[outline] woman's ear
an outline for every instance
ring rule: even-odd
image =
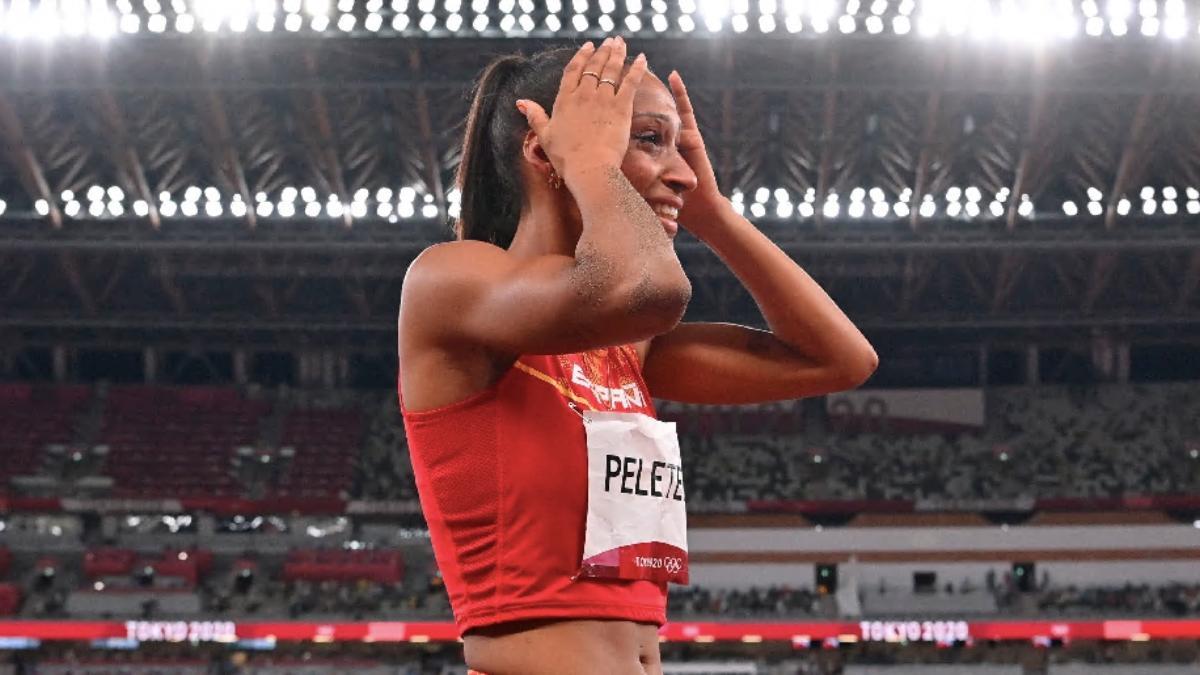
[[[523,158],[527,162],[542,176],[548,176],[554,169],[548,157],[535,132],[529,130],[524,137],[522,149]]]

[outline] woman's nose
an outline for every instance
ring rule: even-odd
[[[697,176],[681,155],[676,152],[663,177],[663,182],[674,191],[681,194],[693,191],[698,185]]]

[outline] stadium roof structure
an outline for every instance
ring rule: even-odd
[[[1179,0],[943,1],[690,2],[377,0],[153,0],[108,2],[0,0],[0,336],[23,341],[140,344],[149,335],[230,343],[390,345],[401,278],[410,259],[429,243],[447,239],[458,198],[452,175],[471,81],[491,55],[623,33],[663,73],[677,67],[687,79],[721,184],[744,213],[813,273],[856,320],[875,334],[989,336],[1000,339],[1129,331],[1170,337],[1195,336],[1200,308],[1200,3]],[[696,284],[692,318],[759,322],[756,308],[738,282],[700,242],[681,234],[679,251]]]

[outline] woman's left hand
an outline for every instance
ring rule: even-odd
[[[668,78],[670,88],[674,96],[681,122],[678,143],[679,151],[697,177],[697,188],[685,196],[684,206],[679,215],[680,225],[701,238],[706,228],[718,226],[723,218],[733,210],[730,202],[720,192],[686,88],[678,71],[672,71]]]

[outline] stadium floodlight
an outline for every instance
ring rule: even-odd
[[[412,203],[416,197],[416,190],[409,186],[407,186],[400,189],[399,196],[400,201],[404,203]]]
[[[124,194],[122,189],[118,186],[110,186],[107,190],[108,197],[112,200],[119,201],[124,199]]]
[[[1093,201],[1088,203],[1088,211],[1091,215],[1096,216],[1100,216],[1103,212],[1103,205],[1098,201]]]
[[[1178,206],[1176,201],[1172,200],[1163,201],[1162,208],[1164,215],[1174,215],[1178,213]]]
[[[753,217],[757,218],[761,218],[765,216],[766,212],[765,206],[761,203],[756,202],[750,206],[750,211]]]
[[[955,218],[959,216],[961,212],[962,208],[961,204],[957,201],[953,201],[948,204],[946,208],[946,214],[948,217]]]
[[[815,214],[815,210],[811,202],[803,202],[797,206],[797,211],[800,217],[805,218],[812,218]]]
[[[344,213],[344,207],[339,201],[331,200],[326,205],[326,214],[332,218],[340,218]]]
[[[280,217],[287,218],[292,218],[295,214],[295,207],[293,202],[288,201],[284,201],[276,204],[276,209]]]
[[[1108,0],[1106,4],[1106,14],[1111,19],[1125,19],[1131,15],[1133,8],[1130,0]]]
[[[329,17],[326,15],[318,15],[313,17],[310,23],[310,26],[313,31],[322,32],[328,28],[329,24]]]
[[[263,201],[256,204],[255,212],[259,217],[266,218],[271,216],[273,209],[273,204],[268,201]]]
[[[104,201],[94,201],[89,204],[88,213],[93,217],[99,217],[104,214],[105,208]]]
[[[432,218],[436,217],[438,213],[438,209],[436,205],[432,204],[427,204],[422,207],[422,215],[426,218]]]
[[[105,195],[105,189],[98,185],[92,185],[86,193],[87,199],[92,202],[102,200]]]
[[[183,215],[187,217],[195,217],[198,213],[198,208],[196,202],[192,201],[186,201],[181,205],[180,210]]]
[[[851,202],[861,202],[865,199],[866,195],[866,190],[861,187],[856,187],[850,191],[850,198]]]
[[[1143,213],[1146,215],[1154,215],[1157,210],[1157,203],[1155,199],[1144,200],[1142,207]]]
[[[790,202],[779,202],[776,206],[776,216],[780,218],[788,218],[792,216],[795,206]]]
[[[993,217],[999,218],[1003,216],[1005,211],[1003,204],[999,201],[993,201],[989,206],[989,211]]]
[[[472,23],[472,28],[477,32],[481,33],[487,28],[489,21],[487,14],[477,14]],[[393,20],[393,27],[394,29],[396,20],[403,16],[407,20],[406,15],[398,15]],[[585,28],[576,28],[581,31]],[[577,19],[582,17],[576,16]]]
[[[412,202],[401,202],[397,208],[397,213],[400,218],[411,218],[415,212]]]
[[[1115,36],[1121,37],[1127,34],[1128,30],[1128,25],[1124,20],[1118,19],[1114,19],[1109,22],[1110,32]]]
[[[1103,194],[1098,188],[1094,187],[1089,187],[1087,191],[1087,195],[1090,201],[1099,201],[1103,198]]]
[[[1149,37],[1153,37],[1158,35],[1160,25],[1159,20],[1155,17],[1151,17],[1143,19],[1141,26],[1141,31],[1144,36]]]
[[[893,32],[898,35],[906,35],[911,32],[911,20],[905,16],[897,16],[893,18],[892,25]]]
[[[289,32],[298,32],[302,26],[302,17],[298,14],[293,13],[286,16],[284,22],[284,28]],[[397,15],[397,19],[403,17],[407,20],[407,15]]]
[[[982,194],[978,187],[970,186],[963,192],[968,202],[976,203],[982,200]]]
[[[1123,198],[1118,201],[1117,207],[1117,211],[1118,215],[1124,216],[1129,214],[1131,210],[1132,205],[1129,199]]]
[[[530,32],[536,27],[533,18],[528,14],[523,14],[518,21],[519,26],[526,32]]]
[[[1178,198],[1178,194],[1177,189],[1172,186],[1167,186],[1162,189],[1162,195],[1164,199],[1170,200],[1174,200]]]
[[[852,202],[848,208],[848,214],[851,218],[858,219],[862,217],[865,213],[865,204],[862,202]]]
[[[1193,187],[1188,187],[1186,190],[1187,198],[1190,200],[1200,200],[1200,189]]]
[[[926,195],[919,209],[920,216],[927,218],[932,217],[936,212],[936,205],[930,195]]]
[[[909,216],[910,212],[909,206],[906,202],[898,201],[893,206],[893,211],[897,217],[904,218]]]
[[[1065,215],[1072,217],[1076,216],[1078,213],[1078,208],[1075,202],[1067,200],[1063,204],[1063,211]]]
[[[872,208],[872,215],[876,218],[881,219],[887,217],[889,210],[889,204],[885,201],[874,201]]]
[[[176,203],[169,200],[165,200],[160,203],[159,210],[160,214],[164,217],[169,218],[174,216],[178,208]]]
[[[1192,200],[1187,203],[1187,210],[1189,214],[1194,215],[1200,214],[1200,201]]]
[[[946,201],[951,202],[955,202],[959,200],[962,195],[962,191],[960,187],[952,186],[947,191],[945,197]]]
[[[968,202],[964,208],[966,213],[967,217],[972,218],[979,217],[981,210],[977,202]]]
[[[221,202],[217,201],[209,201],[205,203],[205,213],[210,217],[215,218],[221,216],[223,212],[223,208]]]
[[[81,210],[81,206],[80,202],[74,200],[70,200],[65,203],[64,210],[65,215],[72,218],[77,216]],[[4,212],[2,208],[0,208],[0,213]],[[1,199],[0,203],[2,203]]]
[[[339,18],[337,24],[338,29],[344,32],[351,32],[354,28],[356,21],[356,17],[352,14],[342,14]]]
[[[320,203],[313,201],[315,202],[308,202],[305,206],[304,213],[307,217],[314,218],[318,217],[322,211]]]
[[[377,204],[376,213],[379,218],[387,218],[392,214],[393,206],[390,202],[382,202]]]
[[[1032,215],[1034,211],[1034,206],[1032,202],[1026,200],[1022,201],[1018,208],[1018,214],[1023,217],[1028,217]]]
[[[316,201],[316,194],[315,189],[310,186],[305,186],[300,191],[300,195],[303,201],[310,203]]]
[[[838,202],[834,200],[829,200],[823,205],[822,210],[823,215],[827,218],[836,218],[840,211],[840,206]]]
[[[1139,195],[1142,200],[1149,200],[1155,198],[1155,188],[1151,186],[1144,186],[1140,192]]]
[[[149,208],[146,201],[139,199],[133,203],[133,212],[140,217],[145,217],[149,212]]]

